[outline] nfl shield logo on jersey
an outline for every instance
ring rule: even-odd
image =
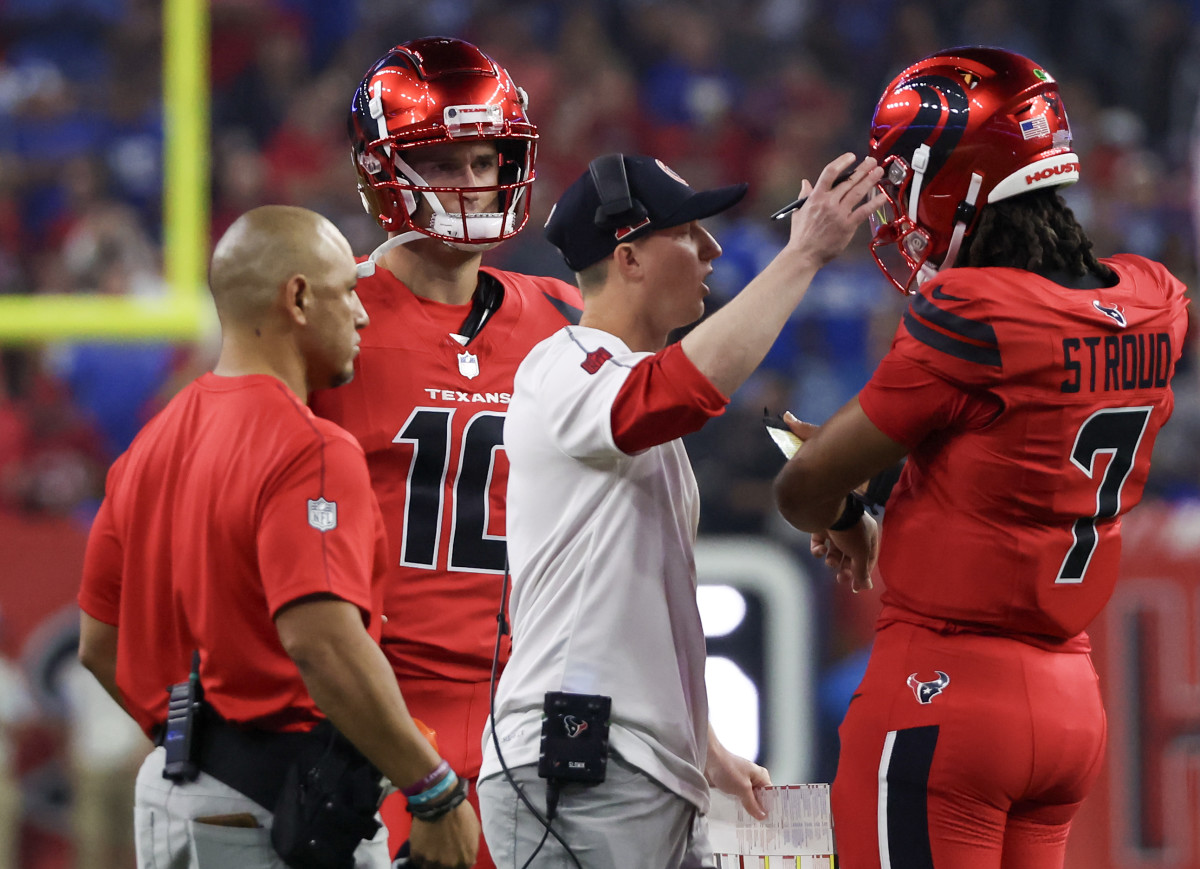
[[[315,529],[322,532],[326,532],[337,527],[337,502],[329,502],[322,497],[316,500],[308,500],[308,523]]]
[[[473,379],[479,375],[479,365],[477,356],[468,352],[458,353],[458,365],[460,374],[469,379]]]

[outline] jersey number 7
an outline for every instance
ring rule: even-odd
[[[1098,485],[1096,497],[1096,510],[1092,515],[1078,518],[1073,525],[1073,544],[1065,556],[1056,579],[1056,584],[1077,584],[1082,582],[1098,542],[1096,521],[1115,517],[1120,513],[1122,489],[1133,467],[1152,409],[1148,407],[1127,407],[1100,410],[1093,414],[1080,426],[1070,458],[1072,463],[1090,479],[1094,479],[1096,455],[1109,454],[1110,458]]]

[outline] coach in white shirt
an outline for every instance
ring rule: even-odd
[[[676,344],[667,346],[669,333],[702,317],[706,278],[722,248],[699,222],[738,203],[746,185],[696,192],[659,160],[618,154],[597,158],[559,200],[546,225],[547,236],[575,272],[586,306],[579,326],[568,326],[535,346],[518,370],[503,434],[510,465],[507,501],[507,532],[511,573],[512,656],[497,687],[495,735],[486,730],[479,790],[486,839],[498,869],[520,869],[540,845],[533,867],[570,866],[562,842],[587,869],[713,866],[703,820],[711,785],[734,795],[756,816],[764,814],[753,788],[769,784],[768,771],[723,749],[708,724],[704,636],[697,606],[693,550],[700,506],[696,482],[680,438],[723,411],[729,396],[760,363],[819,268],[839,254],[877,200],[864,201],[882,174],[868,157],[847,181],[832,189],[833,178],[855,162],[847,153],[824,168],[804,206],[793,214],[790,239],[778,256],[735,299]],[[562,785],[551,840],[504,775],[496,749],[535,807],[545,808],[545,787],[536,774],[546,692],[611,696],[610,750],[604,783]]]

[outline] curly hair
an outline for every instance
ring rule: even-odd
[[[1107,283],[1114,277],[1111,269],[1099,262],[1092,250],[1092,243],[1070,209],[1054,189],[1046,188],[989,204],[981,212],[978,225],[965,241],[954,265],[973,267],[1015,267],[1039,273],[1063,272],[1074,277],[1081,277],[1089,273]]]

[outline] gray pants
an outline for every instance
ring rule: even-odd
[[[134,815],[138,869],[287,869],[269,842],[273,814],[232,788],[204,773],[195,782],[176,784],[162,777],[165,755],[164,748],[155,748],[144,762],[137,778]],[[388,869],[391,863],[387,847],[386,828],[381,828],[373,840],[360,843],[355,852],[355,869]],[[220,816],[241,815],[254,826],[227,826]]]
[[[705,820],[695,806],[614,755],[609,758],[605,783],[592,786],[570,784],[563,786],[553,827],[586,869],[716,869]],[[480,780],[478,787],[481,819],[487,844],[497,869],[521,869],[547,832],[521,801],[503,774]],[[526,765],[511,769],[514,778],[540,813],[545,814],[545,780],[538,777],[535,765]],[[551,834],[540,849],[530,869],[574,869],[575,863]]]

